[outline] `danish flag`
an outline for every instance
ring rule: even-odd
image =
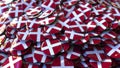
[[[17,39],[14,40],[12,45],[14,50],[19,50],[17,51],[21,50],[24,50],[28,48],[31,44],[31,42],[25,41],[21,41]]]
[[[58,22],[59,23],[55,23],[55,24],[44,27],[44,32],[46,32],[52,34],[59,33],[62,29],[63,26]]]
[[[112,60],[110,59],[106,59],[102,61],[97,61],[91,60],[89,61],[92,66],[92,67],[97,68],[110,68],[112,63]]]
[[[66,29],[65,34],[69,39],[74,40],[79,40],[83,38],[84,36],[84,34],[80,33],[78,33],[72,30],[73,31],[67,30]]]
[[[6,61],[2,64],[2,68],[15,68],[20,67],[21,68],[22,66],[22,58],[21,57],[11,56],[9,57],[8,57]]]
[[[76,20],[80,22],[83,22],[84,20],[84,14],[80,11],[77,10],[79,9],[76,9],[73,11],[72,12],[70,15],[71,21],[75,21]]]
[[[35,0],[20,0],[16,3],[18,7],[23,9],[24,13],[25,12],[31,7],[35,7],[37,5],[37,1]]]
[[[81,54],[80,53],[80,52],[77,47],[72,47],[74,48],[71,48],[68,52],[66,56],[67,59],[75,59],[79,58]]]
[[[97,28],[101,31],[105,30],[106,28],[107,30],[108,24],[106,21],[106,20],[99,18],[95,19],[94,18],[94,22],[97,24]]]
[[[42,35],[43,33],[41,28],[36,28],[38,29],[32,29],[29,33],[29,35],[32,41],[40,42],[45,39],[44,38]]]
[[[106,51],[107,55],[113,58],[120,58],[120,44],[114,44],[116,45],[108,44],[107,45],[105,48],[105,53]]]
[[[54,55],[61,51],[62,47],[61,45],[62,43],[58,40],[54,39],[56,40],[51,40],[47,39],[49,40],[44,41],[41,46],[41,52],[42,50],[45,54],[50,55]]]
[[[69,27],[70,27],[70,29],[74,30],[74,31],[76,31],[76,32],[85,32],[86,31],[86,26],[85,23],[82,22],[79,22],[79,21],[73,21],[71,22]],[[88,25],[89,25],[89,24]],[[88,27],[88,26],[87,26]],[[90,26],[89,27],[90,27]]]
[[[54,16],[49,16],[45,18],[40,18],[38,17],[39,18],[35,20],[41,25],[45,25],[52,24],[56,19],[56,17]]]
[[[17,36],[18,34],[18,39],[21,40],[30,40],[29,33],[30,31],[25,29],[24,30],[18,31]]]
[[[9,16],[13,18],[18,17],[20,17],[23,13],[23,9],[22,9],[17,6],[13,7],[12,8],[12,9],[9,14]]]
[[[18,29],[18,28],[22,28],[22,27],[26,26],[27,22],[26,20],[27,20],[26,16],[22,15],[24,16],[22,16],[18,18],[14,18],[12,21],[11,23],[10,21],[10,25]]]
[[[46,63],[51,61],[51,58],[49,57],[43,52],[39,49],[36,49],[34,52],[34,56],[37,61],[37,62]]]
[[[55,10],[56,6],[55,2],[52,0],[48,0],[44,2],[42,3],[44,4],[41,4],[42,7],[46,9]]]
[[[107,57],[103,54],[105,54],[105,52],[99,48],[93,47],[93,50],[89,50],[84,53],[90,58],[97,61],[101,61],[105,59]]]

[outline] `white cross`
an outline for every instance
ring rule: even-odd
[[[69,28],[69,25],[66,23],[69,23],[70,19],[65,19],[64,21],[58,20],[59,23],[68,28]]]
[[[87,9],[83,10],[79,8],[78,11],[81,11],[84,15],[87,20],[87,17],[85,13],[91,10],[90,8],[85,8]]]
[[[93,20],[96,22],[97,26],[99,26],[103,28],[104,29],[106,29],[106,27],[103,23],[107,22],[105,20],[99,21],[95,19]]]
[[[54,2],[52,1],[50,1],[49,4],[45,5],[43,5],[47,2],[44,2],[41,6],[46,8],[47,9],[53,10],[55,9],[50,6],[52,6]]]
[[[87,3],[85,4],[80,4],[80,6],[85,8],[89,8],[89,5],[91,4]]]
[[[74,35],[78,35],[83,37],[85,35],[83,34],[77,33],[73,31],[65,31],[65,33],[70,33],[70,39],[73,39],[74,37]]]
[[[96,15],[99,15],[99,13],[95,8],[94,6],[93,8],[93,13],[94,11]]]
[[[67,12],[66,17],[67,18],[68,18],[75,8],[75,6],[70,7],[72,8],[65,8],[63,9]]]
[[[42,51],[45,50],[49,49],[51,55],[54,55],[54,52],[53,47],[60,46],[61,44],[61,42],[57,42],[53,44],[50,43],[50,40],[46,40],[47,46],[41,48]],[[43,42],[43,44],[44,44],[44,43]]]
[[[87,26],[87,28],[93,27],[94,29],[96,26],[94,23],[93,25],[91,20],[86,26]]]
[[[29,33],[28,29],[26,32],[18,32],[18,36],[19,35],[23,34],[22,40],[26,40],[26,38],[29,34]]]
[[[23,18],[23,16],[22,16],[18,18],[18,21],[16,21],[17,27],[18,28],[22,27],[20,26],[23,22],[23,24],[27,24],[27,21],[26,20],[22,20]]]
[[[32,4],[35,3],[35,0],[30,1],[32,0],[28,0],[31,2],[29,3],[25,2],[25,0],[20,0],[22,1],[16,4],[19,5],[23,5],[24,4],[28,6],[23,10],[25,11],[29,9],[31,6],[32,8]],[[21,7],[25,8],[22,6],[21,6]]]
[[[14,12],[13,10],[9,13],[15,13],[15,17],[18,17],[19,12],[23,12],[23,10],[20,10],[18,6],[16,6]]]
[[[13,47],[18,47],[16,46],[23,45],[21,46],[25,49],[29,47],[28,46],[25,42],[26,41],[21,41],[15,44],[13,44]]]
[[[74,68],[74,66],[65,66],[65,64],[64,57],[62,56],[60,56],[60,62],[61,66],[52,66],[52,68]]]
[[[51,22],[49,21],[54,20],[57,18],[55,17],[49,17],[51,18],[45,17],[47,18],[42,19],[38,22],[39,24],[44,25],[51,24]]]
[[[73,51],[73,48],[71,48],[66,57],[69,59],[70,59],[71,55],[74,55],[79,57],[81,55],[78,53]]]
[[[90,62],[96,62],[97,63],[97,67],[100,68],[104,68],[102,66],[102,62],[105,63],[105,62],[108,63],[108,62],[111,63],[112,62],[111,59],[106,59],[102,61],[98,61],[90,60]]]
[[[9,58],[9,63],[2,67],[3,68],[10,68],[8,67],[13,68],[14,68],[14,65],[15,63],[20,61],[22,59],[19,57],[16,59],[14,61],[11,55]]]
[[[84,15],[84,14],[79,11],[78,10],[79,13],[78,14],[74,11],[73,10],[72,15],[75,16],[71,19],[72,21],[76,20],[81,22],[82,20],[79,18]]]
[[[36,49],[34,53],[41,55],[42,55],[41,61],[40,62],[44,63],[47,57],[46,54],[45,55],[42,51],[38,51]]]
[[[70,28],[73,28],[78,27],[81,31],[82,32],[86,31],[82,28],[85,26],[86,26],[86,25],[82,23],[81,25],[78,21],[75,21],[75,25],[71,25]]]
[[[47,27],[49,27],[46,32],[48,33],[53,29],[61,31],[61,27],[55,26],[55,23],[54,25],[50,25]]]
[[[98,10],[97,11],[95,7],[93,7],[93,13],[94,11],[96,15],[99,15],[99,12],[102,12],[106,9],[104,8]]]
[[[31,35],[36,35],[37,39],[37,43],[38,42],[42,41],[40,40],[41,38],[41,34],[44,34],[41,32],[41,28],[39,28],[38,27],[37,32],[32,32],[32,31],[28,34]]]
[[[105,52],[103,50],[99,50],[99,52],[95,47],[93,51],[86,51],[85,54],[96,54],[97,57],[99,61],[102,61],[102,59],[100,55],[100,53],[103,54]]]
[[[35,19],[31,20],[28,20],[28,23],[30,23],[29,27],[32,28],[32,26],[36,23],[37,24],[39,23],[35,21],[37,20]]]
[[[115,19],[110,16],[112,14],[108,13],[110,14],[104,14],[103,18],[102,16],[103,19],[108,18],[112,20],[113,20]]]
[[[0,23],[2,22],[2,24],[8,19],[10,18],[9,15],[10,11],[11,13],[12,8],[10,8],[7,12],[3,13],[3,15],[0,19],[1,22]],[[11,20],[12,20],[13,19],[11,19]]]
[[[120,53],[120,49],[118,48],[120,48],[120,44],[118,44],[115,46],[114,46],[110,44],[107,45],[111,48],[113,49],[111,50],[106,54],[109,56],[111,56],[115,51],[119,53]]]

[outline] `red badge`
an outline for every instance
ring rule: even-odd
[[[17,56],[9,56],[7,59],[2,65],[3,68],[15,68],[20,67],[21,68],[22,66],[22,58]]]
[[[68,50],[67,54],[64,56],[68,59],[72,59],[71,60],[77,59],[81,56],[80,52],[79,47],[73,47],[69,50]]]
[[[59,33],[62,29],[63,26],[59,23],[54,23],[56,24],[49,25],[44,27],[44,32],[48,32],[46,33],[52,34]]]
[[[66,29],[65,34],[68,38],[68,39],[75,40],[79,40],[83,38],[84,36],[84,34],[80,33],[78,33],[72,30],[73,31],[69,30],[67,30]]]
[[[94,48],[89,49],[85,51],[86,56],[90,58],[91,59],[98,61],[103,61],[106,57],[105,52],[100,48],[92,47]]]
[[[92,67],[97,68],[110,68],[112,63],[112,60],[110,59],[106,59],[102,61],[97,61],[91,60],[89,61]]]
[[[49,39],[51,40],[47,39],[49,40],[44,41],[41,46],[41,52],[42,50],[45,54],[50,55],[55,55],[60,52],[62,48],[61,44],[62,44],[59,40],[55,39],[56,40]]]
[[[34,41],[35,42],[40,42],[44,40],[44,37],[42,35],[43,33],[41,28],[36,28],[38,29],[33,29],[29,32],[30,40]]]
[[[75,9],[75,11],[74,9],[70,15],[70,17],[71,21],[75,21],[76,20],[80,22],[83,22],[84,20],[84,13],[83,15],[82,11],[80,11],[77,9]]]
[[[116,45],[108,44],[105,46],[105,51],[107,54],[109,56],[113,58],[120,58],[120,44],[114,44]]]
[[[74,30],[72,31],[81,32],[85,32],[86,30],[86,24],[82,22],[76,21],[71,21],[70,26],[69,24],[70,29]],[[89,25],[89,27],[90,27],[90,26]]]
[[[37,61],[37,62],[46,63],[51,61],[52,59],[52,58],[48,56],[43,52],[39,49],[36,49],[34,52],[34,56]]]
[[[17,36],[18,34],[18,39],[21,40],[25,40],[23,41],[28,40],[30,40],[29,32],[31,31],[25,29],[23,30],[18,31]]]
[[[55,9],[57,6],[53,0],[51,1],[52,0],[48,0],[44,2],[40,5],[43,7],[43,8],[51,10],[55,10]]]
[[[18,40],[17,38],[15,39],[14,40],[11,48],[15,50],[19,50],[18,51],[27,49],[29,46],[30,48],[31,42]]]
[[[55,22],[56,18],[55,16],[50,16],[43,18],[39,18],[39,16],[36,20],[36,22],[37,22],[41,25],[47,25],[51,24]]]
[[[107,29],[108,26],[108,22],[106,20],[99,18],[95,18],[94,21],[96,23],[98,31],[102,31],[106,29]]]

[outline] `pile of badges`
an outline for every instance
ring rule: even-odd
[[[0,68],[115,68],[120,67],[120,0],[0,0]]]

